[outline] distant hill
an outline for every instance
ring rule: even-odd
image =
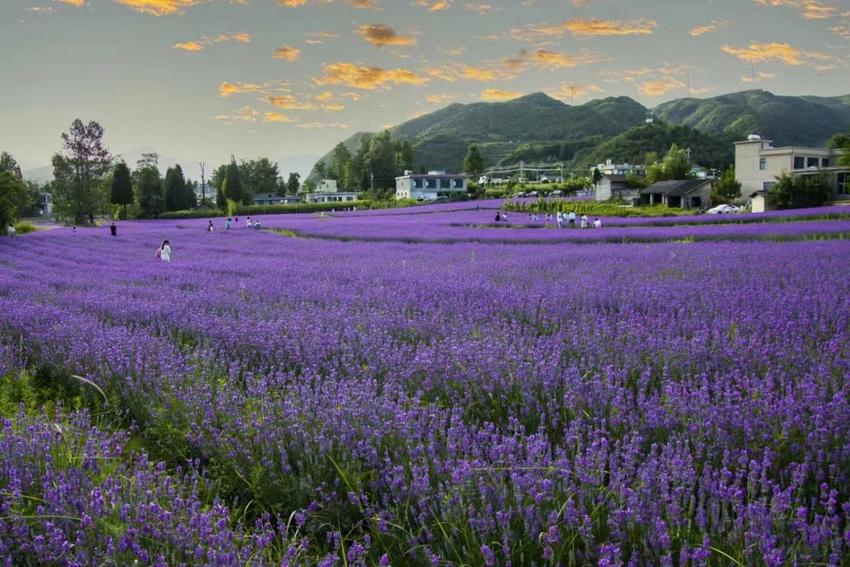
[[[413,144],[415,153],[414,168],[460,170],[468,145],[475,142],[479,145],[488,164],[496,163],[524,144],[538,144],[570,142],[616,135],[644,121],[647,111],[641,104],[627,97],[621,97],[596,100],[580,106],[569,106],[540,92],[506,102],[494,103],[453,104],[437,111],[411,120],[390,129],[394,139],[408,140]],[[364,133],[360,132],[343,141],[350,151],[355,152]]]
[[[752,90],[705,99],[684,98],[665,103],[652,110],[656,117],[669,123],[687,125],[707,134],[741,139],[750,134],[758,134],[773,141],[778,145],[810,145],[817,146],[825,144],[834,133],[850,129],[850,95],[838,97],[778,96],[764,90]]]
[[[651,151],[663,154],[672,142],[692,149],[695,161],[711,167],[731,162],[731,142],[755,133],[774,140],[777,145],[824,145],[834,133],[850,129],[850,95],[838,97],[778,96],[762,90],[753,90],[704,99],[685,98],[665,103],[652,110],[657,122],[647,127],[644,123],[649,110],[629,97],[613,97],[596,100],[573,107],[539,92],[506,102],[494,103],[453,104],[429,114],[405,122],[390,129],[394,139],[408,140],[415,146],[414,168],[460,171],[469,144],[478,143],[487,166],[520,162],[565,162],[568,166],[581,167],[609,159],[636,161]],[[364,133],[360,131],[343,142],[354,153]],[[329,161],[327,154],[321,161]]]

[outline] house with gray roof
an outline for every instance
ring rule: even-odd
[[[653,205],[665,205],[669,207],[688,209],[703,209],[709,207],[711,202],[712,179],[692,179],[690,180],[678,180],[660,181],[640,191],[642,204]]]

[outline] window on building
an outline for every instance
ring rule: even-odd
[[[418,189],[422,189],[423,185],[422,181],[424,181],[420,178],[416,178],[414,181],[414,188]]]
[[[767,169],[767,162],[766,158],[761,158],[759,162],[759,169],[763,171]]]
[[[427,181],[427,188],[430,189],[436,189],[438,186],[438,179],[436,178],[428,178]]]
[[[806,168],[812,167],[816,167],[815,168],[819,166],[819,158],[815,157],[810,157],[808,158],[807,159],[807,163]]]
[[[776,184],[776,182],[764,182],[763,185],[763,190],[767,192],[769,192]]]
[[[850,173],[842,172],[837,175],[837,193],[841,195],[846,195],[850,194]]]
[[[828,158],[823,158],[821,161],[821,167],[824,168],[830,167],[830,159]]]
[[[457,189],[462,189],[463,187],[463,179],[461,178],[456,178],[452,180],[452,188]]]
[[[803,169],[805,168],[805,158],[801,156],[795,156],[794,159],[794,164],[793,168],[796,170]]]

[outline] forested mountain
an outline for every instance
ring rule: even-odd
[[[732,142],[753,133],[772,139],[778,145],[823,145],[834,133],[850,130],[850,95],[838,97],[778,96],[765,91],[753,90],[704,99],[684,98],[665,103],[651,110],[628,97],[610,97],[571,107],[540,92],[506,102],[493,103],[453,104],[437,111],[408,121],[389,129],[394,141],[409,141],[414,150],[413,169],[438,169],[460,171],[468,146],[477,143],[487,166],[519,162],[562,162],[569,167],[582,168],[607,159],[641,161],[647,152],[664,153],[672,143],[691,148],[695,162],[711,167],[726,166],[732,159]],[[365,133],[358,133],[343,142],[353,155]],[[654,124],[643,123],[649,114],[657,118]],[[329,154],[321,160],[330,164]]]

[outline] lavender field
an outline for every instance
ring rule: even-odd
[[[105,229],[59,229],[0,241],[0,552],[7,565],[471,565],[847,565],[850,558],[850,220],[839,218],[741,224],[612,227],[600,229],[490,228],[497,204],[473,208],[262,217],[263,229],[205,233],[206,219],[120,223],[117,239]],[[160,262],[153,254],[164,238],[172,241],[172,262]]]

